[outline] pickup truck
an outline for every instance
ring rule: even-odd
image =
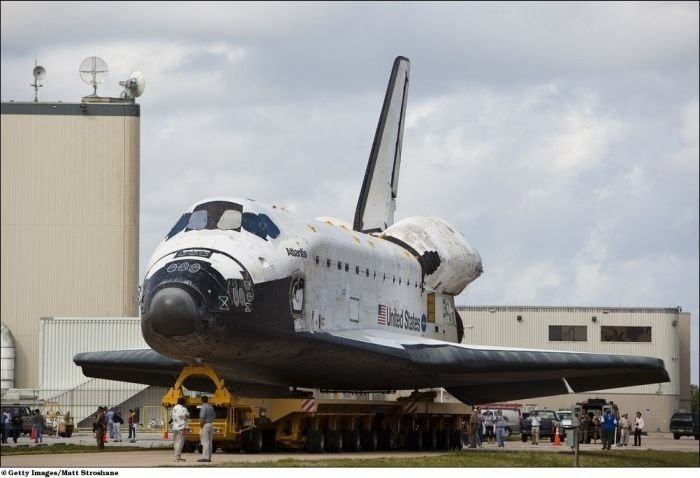
[[[30,407],[26,406],[13,405],[11,406],[6,406],[2,407],[2,412],[8,411],[11,417],[18,415],[22,420],[22,428],[19,434],[30,434],[33,426],[32,416],[32,412]]]
[[[675,412],[670,419],[670,430],[673,435],[674,439],[678,440],[683,436],[694,436],[695,440],[700,440],[700,414],[697,412]]]
[[[540,438],[544,439],[544,438],[549,437],[550,441],[554,442],[557,424],[561,421],[556,412],[552,410],[537,410],[540,421]],[[527,418],[521,420],[520,426],[521,440],[523,442],[531,441],[532,433],[531,418],[534,410],[529,413]],[[561,439],[563,440],[565,436],[561,435]]]

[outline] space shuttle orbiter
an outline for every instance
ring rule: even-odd
[[[142,333],[151,349],[80,353],[73,358],[87,376],[171,387],[185,364],[204,362],[212,366],[234,391],[245,396],[284,394],[292,387],[338,390],[392,390],[442,387],[467,404],[498,401],[670,381],[662,360],[648,357],[519,349],[462,344],[462,325],[453,298],[482,273],[481,256],[455,228],[438,218],[414,217],[394,222],[409,74],[409,60],[400,56],[395,59],[353,223],[331,219],[309,220],[291,214],[283,208],[233,196],[204,199],[186,210],[155,251],[147,268],[140,305]],[[187,383],[189,389],[207,390],[209,383]]]

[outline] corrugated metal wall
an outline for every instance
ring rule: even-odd
[[[80,352],[149,348],[141,335],[140,318],[41,318],[40,325],[41,349],[42,353],[41,362],[40,386],[41,390],[52,389],[72,389],[89,380],[73,362],[73,356]],[[124,382],[113,382],[116,386]]]
[[[473,344],[514,347],[657,357],[663,359],[672,381],[668,383],[622,388],[607,391],[611,393],[633,393],[679,395],[679,313],[678,309],[630,308],[543,307],[474,306],[476,307],[457,307],[465,326],[464,343]],[[652,328],[652,342],[601,342],[601,326],[643,326]],[[549,325],[564,325],[585,326],[587,330],[587,341],[549,341]]]
[[[1,316],[16,340],[16,388],[36,388],[39,384],[39,318],[49,316],[127,317],[137,315],[139,208],[139,114],[124,116],[81,114],[5,114],[7,104],[3,104],[2,124],[2,187],[1,279],[2,293]],[[59,110],[74,104],[41,105]],[[24,105],[12,104],[15,111]],[[101,109],[109,109],[109,105],[101,105]]]
[[[64,412],[69,411],[79,421],[95,412],[97,406],[112,406],[122,404],[146,389],[144,385],[84,377],[80,368],[73,363],[73,356],[80,352],[144,348],[149,348],[142,337],[139,318],[55,318],[41,318],[40,327],[41,371],[40,375],[41,385],[38,394],[41,400],[57,402]],[[165,390],[158,388],[156,400],[148,405],[158,405]],[[133,404],[138,407],[143,405]]]

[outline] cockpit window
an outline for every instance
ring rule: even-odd
[[[215,230],[238,231],[242,229],[265,240],[269,237],[273,239],[277,238],[281,231],[268,215],[249,212],[243,212],[243,207],[235,203],[224,201],[213,201],[197,205],[193,212],[184,214],[166,237],[166,241],[183,230],[187,231],[194,230]]]
[[[165,239],[168,240],[177,234],[184,229],[187,225],[190,219],[191,213],[184,213],[179,219],[168,234]]]
[[[207,224],[207,217],[208,215],[206,210],[198,210],[193,212],[187,225],[187,230],[201,230],[205,228]]]
[[[259,214],[259,218],[264,225],[270,237],[274,239],[278,237],[280,233],[280,230],[268,216],[264,214]]]
[[[240,230],[242,219],[242,215],[240,211],[231,209],[226,209],[223,213],[217,224],[217,228],[223,230]]]
[[[243,229],[267,241],[268,236],[274,239],[279,235],[280,231],[268,216],[264,214],[258,214],[245,212],[243,215],[242,225]]]

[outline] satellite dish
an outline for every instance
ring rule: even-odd
[[[92,56],[83,60],[79,68],[79,71],[81,78],[84,82],[93,86],[93,94],[90,96],[97,96],[96,89],[97,91],[97,85],[102,83],[108,75],[108,69],[106,63],[100,57]]]
[[[33,86],[35,91],[34,102],[38,102],[38,88],[43,87],[39,82],[46,78],[46,71],[44,67],[37,64],[35,59],[35,66],[33,70],[34,83],[29,86]]]
[[[44,67],[42,66],[36,66],[33,70],[33,75],[36,81],[37,80],[41,80],[45,79],[46,75],[46,71]]]
[[[145,89],[145,79],[143,73],[140,71],[133,71],[128,80],[120,81],[119,84],[124,87],[124,91],[121,93],[121,97],[127,99],[133,99],[142,95]]]

